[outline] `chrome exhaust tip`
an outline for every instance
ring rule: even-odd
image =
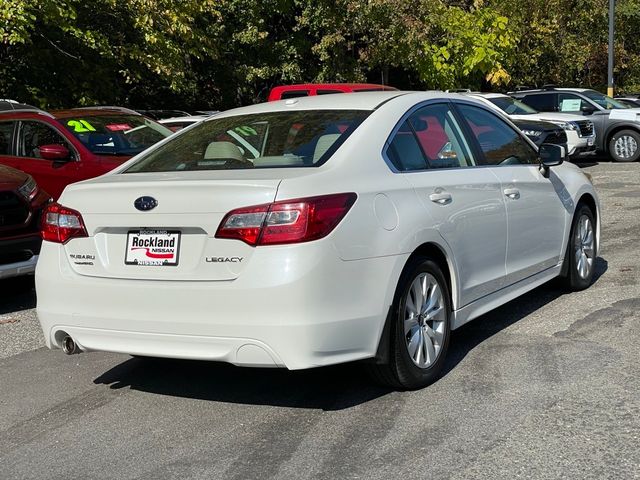
[[[65,354],[70,355],[77,354],[81,352],[81,351],[75,342],[71,337],[67,335],[63,338],[62,343],[62,349]]]

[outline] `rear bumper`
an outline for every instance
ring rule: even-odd
[[[42,242],[39,235],[31,235],[19,238],[0,240],[0,279],[30,274],[34,273],[41,247]]]
[[[393,256],[357,261],[341,261],[330,242],[319,241],[295,246],[258,248],[240,278],[230,281],[158,281],[99,278],[78,275],[72,269],[60,246],[45,242],[36,274],[38,301],[37,312],[48,348],[59,348],[65,334],[71,335],[82,350],[108,351],[151,356],[222,361],[238,365],[280,367],[299,369],[345,362],[374,356],[398,277],[406,258]]]

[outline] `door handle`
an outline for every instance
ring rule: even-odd
[[[452,195],[449,193],[433,193],[428,196],[431,201],[440,205],[446,205],[452,202]]]
[[[504,195],[511,199],[515,200],[520,198],[520,192],[518,189],[514,188],[508,188],[503,190]]]

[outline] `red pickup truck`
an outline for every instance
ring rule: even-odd
[[[270,92],[268,97],[268,101],[274,101],[300,97],[329,94],[374,91],[393,91],[398,90],[392,87],[378,84],[358,83],[312,83],[308,84],[299,84],[279,86],[273,88]]]

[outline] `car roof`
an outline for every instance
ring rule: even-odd
[[[95,107],[85,107],[61,110],[54,110],[50,112],[55,118],[65,118],[83,116],[121,115],[124,114],[129,115],[142,116],[140,113],[123,107],[101,106],[97,106]]]
[[[467,92],[466,95],[477,96],[477,97],[488,98],[500,98],[509,97],[509,95],[499,93],[481,92]]]
[[[174,117],[158,120],[158,122],[162,124],[178,122],[190,122],[194,123],[212,117],[209,115],[192,115],[188,116]]]
[[[440,91],[397,91],[388,91],[364,92],[352,95],[325,95],[301,97],[257,104],[233,109],[222,112],[211,119],[217,119],[225,117],[247,114],[263,113],[283,111],[326,110],[358,110],[373,111],[385,103],[400,97],[410,96],[414,97],[416,103],[433,99],[460,99],[480,102],[468,96],[464,96],[456,93],[448,93]]]
[[[592,90],[594,89],[583,88],[561,87],[555,87],[551,88],[546,88],[548,89],[543,88],[522,90],[514,91],[508,93],[511,94],[540,93],[547,93],[557,91],[568,91],[582,93],[586,91]]]

